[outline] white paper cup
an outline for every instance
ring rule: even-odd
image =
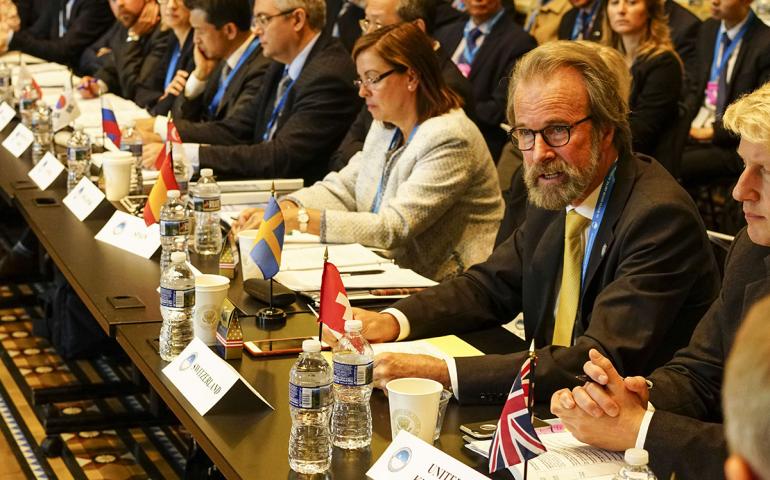
[[[133,168],[134,158],[130,152],[104,152],[101,157],[102,161],[102,165],[105,181],[105,192],[107,200],[112,201],[118,201],[128,195],[130,189],[131,169]]]
[[[437,423],[437,418],[440,398],[443,387],[439,382],[433,380],[421,378],[400,378],[386,383],[390,410],[392,436],[393,440],[401,430],[406,430],[428,443],[432,443]]]
[[[250,255],[258,230],[254,229],[250,230],[244,230],[238,233],[240,255],[241,269],[243,281],[254,278],[263,278],[261,271],[253,261]]]
[[[195,288],[196,300],[194,310],[194,335],[208,345],[214,345],[216,342],[216,330],[220,317],[224,301],[226,299],[229,287],[229,279],[223,276],[208,274],[203,274],[195,276]]]

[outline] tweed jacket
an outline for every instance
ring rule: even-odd
[[[460,108],[423,122],[407,144],[393,151],[388,164],[389,147],[396,131],[375,120],[362,148],[340,172],[333,172],[314,185],[294,193],[288,198],[303,206],[324,210],[321,228],[321,238],[323,242],[344,243],[355,242],[386,249],[400,266],[411,268],[421,274],[437,280],[444,279],[488,258],[504,210],[495,168],[481,133]],[[375,213],[371,210],[382,180],[382,194],[380,208]]]

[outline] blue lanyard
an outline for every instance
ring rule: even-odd
[[[393,157],[386,158],[377,191],[370,211],[378,214],[386,181],[386,171],[390,162]],[[402,135],[400,130],[396,129],[392,138],[388,151],[389,152],[393,151],[396,147],[401,139]],[[419,127],[417,123],[412,130],[404,146],[408,145],[413,138]]]
[[[753,20],[754,14],[753,10],[750,10],[746,22],[732,40],[729,46],[723,51],[720,60],[719,51],[723,34],[725,31],[723,26],[721,26],[716,37],[713,58],[710,73],[710,81],[713,82],[718,80],[723,69],[742,38],[750,26]],[[719,64],[716,63],[719,59]]]
[[[167,69],[164,84],[164,90],[166,89],[173,79],[176,72],[177,67],[181,54],[180,44],[177,42],[174,47],[172,54],[170,63]]]
[[[463,53],[463,58],[469,65],[472,64],[479,49],[478,42],[482,36],[488,35],[505,12],[505,9],[501,9],[495,16],[483,24],[476,27],[473,26],[472,20],[468,20],[464,29],[464,36],[466,43]],[[470,35],[474,28],[478,28],[480,35],[475,40],[471,46]],[[482,25],[486,25],[487,27],[482,29]]]
[[[247,60],[260,44],[259,38],[255,37],[251,42],[245,52],[241,56],[235,67],[230,72],[227,76],[224,81],[221,82],[217,91],[209,106],[209,114],[213,115],[218,108],[227,87],[234,76],[245,62]]]
[[[582,9],[578,14],[577,18],[572,30],[570,40],[576,40],[579,34],[585,30],[585,22],[583,13]],[[601,0],[594,0],[594,4],[591,10],[589,20],[589,28],[592,28],[600,4],[603,3]]]
[[[264,141],[268,141],[270,137],[270,134],[284,106],[289,93],[291,90],[295,82],[295,79],[292,79],[286,88],[283,94],[276,105],[272,112],[268,122],[264,133],[262,139]],[[284,68],[288,69],[288,65]]]
[[[615,182],[615,175],[618,162],[614,162],[603,182],[599,195],[598,200],[592,219],[590,227],[582,266],[581,281],[581,288],[583,288],[586,274],[590,259],[590,257],[596,237],[604,216]]]

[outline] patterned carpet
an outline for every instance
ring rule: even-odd
[[[46,436],[44,425],[59,422],[69,422],[101,415],[111,418],[125,414],[130,417],[147,413],[151,403],[145,394],[114,398],[34,405],[35,395],[47,388],[95,384],[131,379],[130,366],[105,357],[89,360],[64,361],[45,339],[32,335],[32,324],[44,314],[37,304],[37,295],[45,288],[45,284],[0,285],[0,405],[0,429],[13,450],[28,477],[41,479],[54,478],[98,479],[122,480],[127,479],[173,479],[182,477],[190,437],[178,426],[160,426],[106,430],[77,431]],[[48,459],[44,452],[56,451],[60,456]]]

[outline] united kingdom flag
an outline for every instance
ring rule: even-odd
[[[534,376],[534,369],[536,362],[536,358],[533,354],[525,360],[514,382],[505,404],[490,447],[489,456],[489,473],[512,466],[533,458],[547,450],[539,438],[531,422],[530,403],[530,375]]]

